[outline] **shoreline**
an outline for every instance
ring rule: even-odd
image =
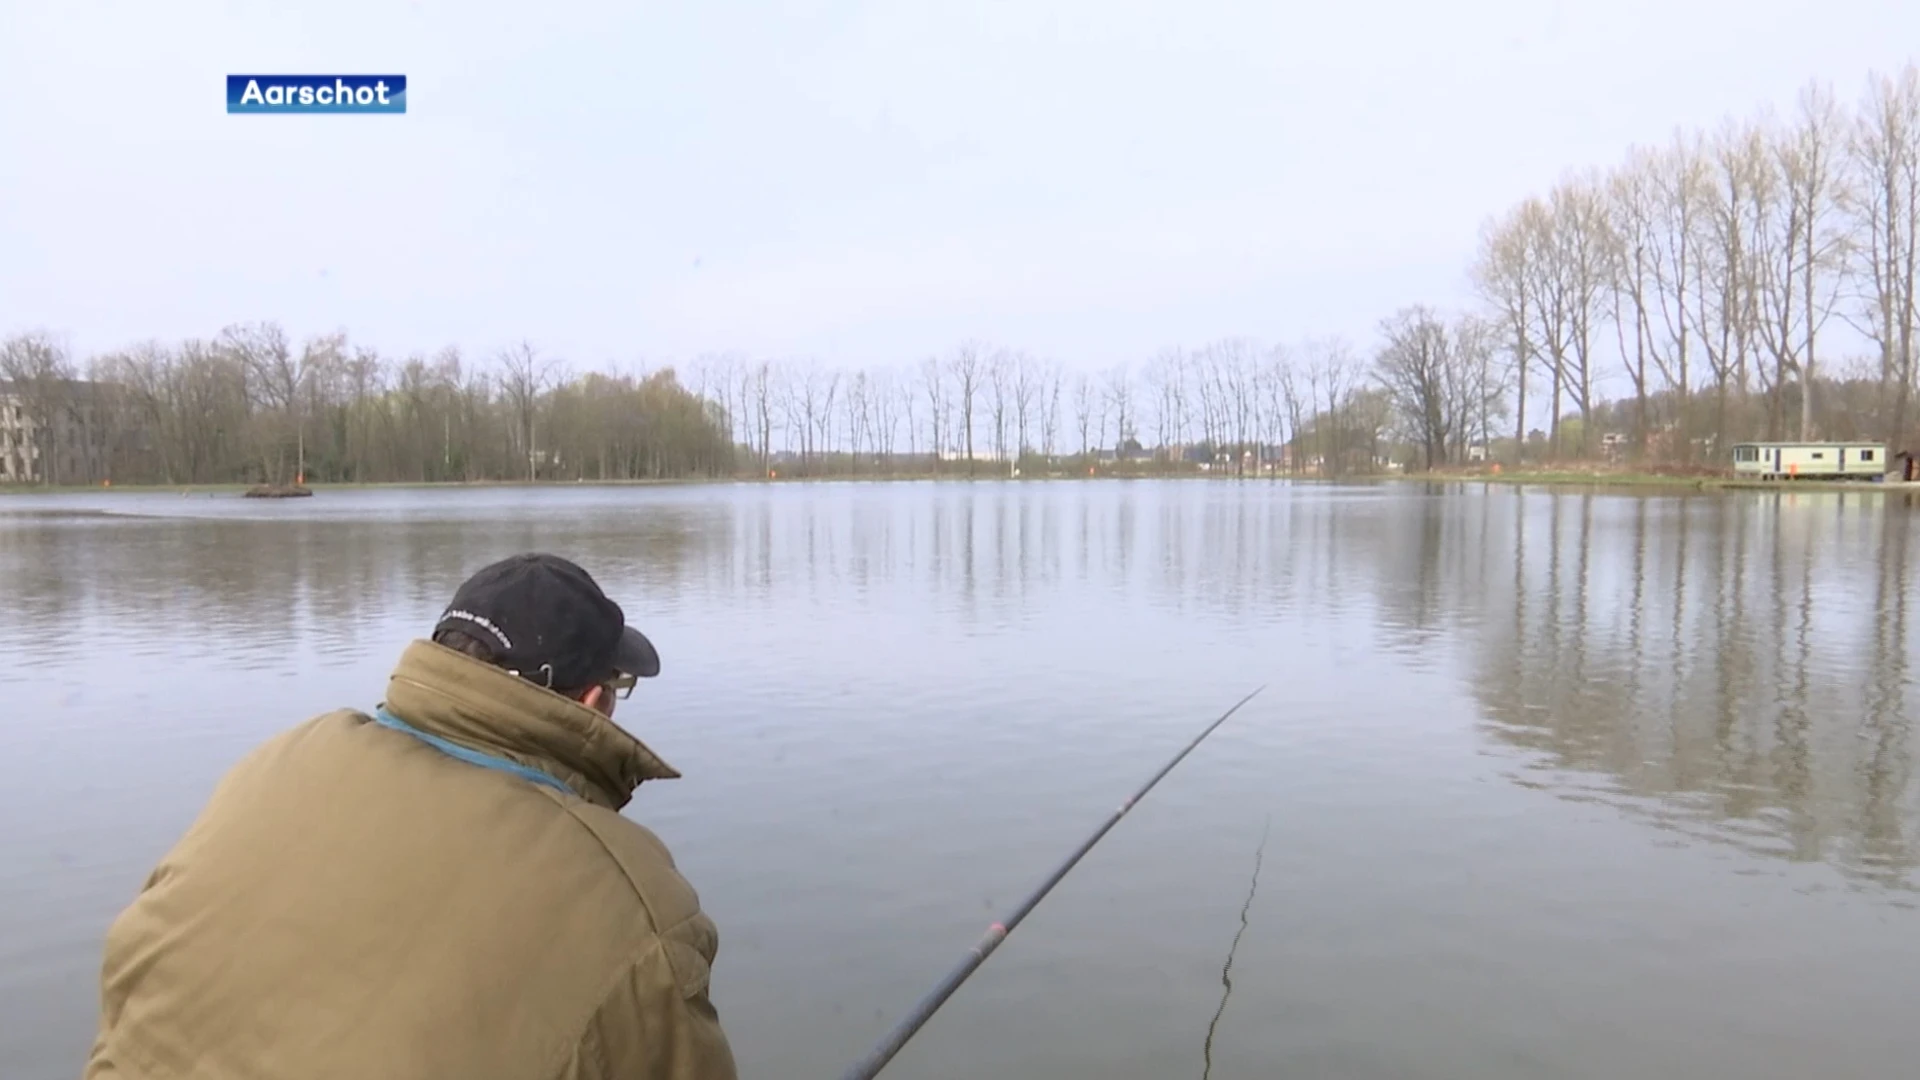
[[[1888,494],[1920,491],[1920,481],[1826,480],[1763,480],[1711,475],[1674,475],[1625,471],[1535,470],[1494,473],[1391,473],[1325,479],[1315,476],[1236,476],[1189,472],[1104,472],[1093,476],[1064,471],[1010,477],[1002,473],[856,473],[785,477],[729,476],[609,480],[550,480],[398,481],[306,484],[316,497],[335,491],[720,486],[843,483],[1114,481],[1165,480],[1268,483],[1285,482],[1318,485],[1402,483],[1664,491],[1847,491]],[[0,485],[0,498],[84,494],[169,494],[243,497],[261,485],[244,482],[197,484],[58,485],[54,486]]]
[[[303,485],[317,496],[332,491],[535,488],[650,487],[745,485],[752,484],[774,485],[843,482],[1028,481],[1140,480],[1145,479],[1209,479],[1202,474],[1104,473],[1092,477],[1068,473],[1031,474],[1008,478],[1003,472],[981,472],[971,476],[964,473],[850,473],[807,476],[720,476],[650,479],[570,480],[383,481],[379,482],[309,482]],[[142,494],[243,495],[249,490],[263,486],[249,482],[220,482],[196,484],[167,484],[163,483],[98,485],[0,485],[0,497],[17,496],[92,494]]]
[[[1397,478],[1430,482],[1565,488],[1598,488],[1624,490],[1726,492],[1749,491],[1795,492],[1800,491],[1829,491],[1892,494],[1920,491],[1920,482],[1862,479],[1842,480],[1820,479],[1764,480],[1725,475],[1674,475],[1625,471],[1611,472],[1589,472],[1573,470],[1540,470],[1515,472],[1441,475]]]

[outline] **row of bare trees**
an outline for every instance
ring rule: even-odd
[[[1602,382],[1618,374],[1631,398],[1629,442],[1639,453],[1682,460],[1720,454],[1729,442],[1745,438],[1824,438],[1846,433],[1905,444],[1914,436],[1910,405],[1915,382],[1916,256],[1920,225],[1920,70],[1911,64],[1896,75],[1875,74],[1851,111],[1824,84],[1806,86],[1788,117],[1768,110],[1709,132],[1681,132],[1665,145],[1633,147],[1617,168],[1576,173],[1489,223],[1472,274],[1515,387],[1514,438],[1524,441],[1527,395],[1550,394],[1550,452],[1590,457]],[[1820,407],[1822,390],[1865,380],[1878,385],[1871,416]],[[1562,419],[1579,419],[1577,438],[1565,438]]]
[[[1165,349],[1136,371],[1127,363],[1076,372],[1023,351],[972,340],[916,364],[847,371],[813,360],[775,361],[728,354],[705,354],[688,367],[688,384],[731,421],[734,438],[765,473],[790,458],[789,470],[813,474],[889,469],[977,472],[1026,460],[1043,467],[1122,459],[1143,467],[1227,463],[1236,469],[1276,465],[1350,472],[1370,469],[1382,455],[1389,421],[1386,395],[1372,383],[1355,349],[1338,338],[1277,347],[1231,337],[1194,349]],[[1298,436],[1300,453],[1282,452]]]
[[[216,338],[166,345],[152,341],[79,364],[49,334],[21,334],[0,344],[0,403],[20,411],[0,452],[16,455],[12,474],[48,484],[113,482],[466,481],[513,479],[629,479],[731,474],[734,448],[718,408],[680,385],[671,369],[640,376],[593,372],[577,376],[524,342],[476,364],[451,347],[432,356],[386,357],[335,332],[295,343],[277,322],[227,326]],[[58,452],[68,443],[92,448],[82,455]]]
[[[79,439],[99,452],[67,458],[64,470],[41,453],[41,483],[286,481],[333,482],[615,479],[772,472],[790,455],[789,474],[958,471],[1035,457],[1045,468],[1124,458],[1138,468],[1230,464],[1236,471],[1288,461],[1290,468],[1353,473],[1378,466],[1390,425],[1387,401],[1352,347],[1338,338],[1272,348],[1241,338],[1161,352],[1137,374],[1125,363],[1090,373],[975,340],[916,364],[848,372],[814,361],[753,361],[734,355],[702,356],[688,366],[685,385],[671,367],[644,376],[572,371],[524,341],[474,363],[453,347],[430,356],[387,357],[336,332],[296,342],[278,322],[229,325],[216,336],[169,345],[150,341],[79,364],[48,334],[21,334],[0,344],[0,396],[31,415],[22,439]],[[1282,455],[1298,435],[1300,453]]]

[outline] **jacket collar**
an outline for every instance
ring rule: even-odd
[[[617,810],[625,805],[641,781],[677,778],[680,774],[639,741],[598,711],[483,662],[424,639],[408,644],[389,680],[384,706],[410,725],[437,736],[556,776],[584,798]]]

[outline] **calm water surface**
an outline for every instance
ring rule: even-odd
[[[0,499],[0,1004],[0,1076],[20,1080],[76,1076],[95,1023],[95,979],[103,930],[231,764],[258,741],[325,708],[376,703],[393,659],[473,568],[519,548],[553,549],[583,560],[661,646],[665,669],[620,715],[686,777],[644,787],[627,812],[667,840],[722,929],[715,996],[747,1077],[836,1077],[1006,909],[1192,733],[1257,684],[1269,688],[1176,771],[1052,895],[886,1072],[887,1077],[1200,1078],[1228,947],[1248,915],[1211,1051],[1211,1076],[1380,1078],[1909,1077],[1920,1067],[1920,929],[1910,569],[1920,544],[1905,497],[1823,493],[1648,497],[1466,489],[1120,482],[340,492],[291,503],[141,494]]]

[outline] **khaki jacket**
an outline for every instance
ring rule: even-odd
[[[679,775],[638,741],[591,709],[439,645],[419,640],[407,647],[389,683],[384,710],[407,728],[555,778],[566,791],[503,770],[469,763],[373,713],[343,710],[316,717],[262,745],[224,777],[207,806],[108,932],[103,968],[100,1026],[85,1078],[237,1080],[444,1078],[448,1080],[735,1080],[735,1064],[707,992],[718,932],[658,838],[619,813],[639,782]]]

